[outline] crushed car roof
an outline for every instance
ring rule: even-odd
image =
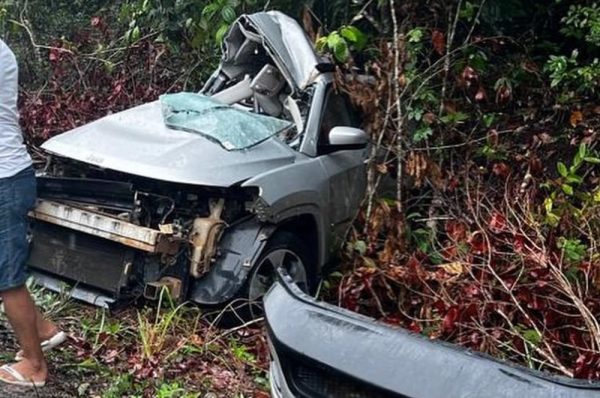
[[[314,79],[318,73],[316,69],[319,62],[312,43],[303,29],[294,19],[278,11],[267,11],[241,16],[231,29],[229,35],[225,38],[223,51],[224,57],[223,63],[227,63],[229,54],[228,47],[234,47],[234,43],[230,42],[233,32],[241,27],[250,25],[256,29],[266,47],[270,50],[273,57],[277,63],[277,66],[297,89],[304,90]]]

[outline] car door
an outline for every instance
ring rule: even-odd
[[[328,178],[329,201],[328,205],[333,241],[330,247],[332,251],[336,251],[343,242],[347,231],[351,224],[363,200],[366,188],[366,167],[367,149],[347,150],[337,150],[329,144],[329,134],[334,127],[359,127],[360,123],[357,117],[357,112],[353,110],[347,98],[343,94],[336,92],[332,84],[328,89],[325,100],[321,118],[317,148],[318,158]]]

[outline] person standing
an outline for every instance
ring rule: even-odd
[[[43,352],[65,341],[66,335],[55,325],[44,318],[36,307],[25,283],[27,278],[26,265],[29,249],[27,237],[28,225],[28,211],[34,206],[36,199],[36,181],[31,159],[25,147],[18,119],[17,103],[18,91],[18,66],[14,54],[4,41],[0,38],[0,294],[8,320],[14,331],[22,350],[17,354],[16,363],[0,367],[0,382],[22,386],[43,387],[49,374]]]

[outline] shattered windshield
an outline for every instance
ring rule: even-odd
[[[202,94],[190,93],[179,93],[175,94],[167,94],[160,97],[164,122],[168,128],[198,133],[216,141],[227,150],[239,150],[248,148],[292,127],[292,123],[272,117],[261,115],[233,107],[216,101]]]

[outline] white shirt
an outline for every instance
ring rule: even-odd
[[[19,124],[19,118],[17,109],[18,87],[18,67],[15,56],[8,46],[0,39],[0,178],[5,178],[13,176],[31,165],[32,161],[23,142],[22,133]]]

